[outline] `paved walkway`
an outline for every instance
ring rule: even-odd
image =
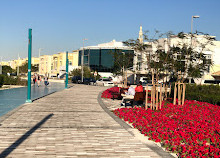
[[[33,158],[38,157],[42,158],[67,157],[126,157],[171,157],[170,155],[154,145],[148,145],[139,140],[137,137],[132,134],[132,131],[117,122],[117,118],[113,119],[107,112],[108,110],[103,107],[102,101],[96,99],[100,91],[106,89],[106,87],[97,87],[82,85],[74,85],[72,88],[55,93],[35,101],[30,104],[25,104],[21,106],[13,112],[4,117],[0,123],[0,157],[11,157],[22,158],[29,157]]]

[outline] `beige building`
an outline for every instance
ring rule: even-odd
[[[21,58],[10,61],[4,62],[6,61],[1,62],[1,65],[5,65],[9,66],[13,69],[16,69],[19,65],[19,67],[26,63],[27,61],[28,63],[28,58],[19,59]],[[32,65],[37,66],[39,65],[39,58],[33,57],[32,58]]]
[[[52,68],[53,58],[51,55],[42,55],[41,57],[40,55],[39,68],[39,74],[45,76],[50,76]]]
[[[57,76],[62,74],[65,73],[66,67],[66,52],[59,52],[59,53],[51,55],[43,55],[39,57],[41,58],[36,57],[32,57],[32,61],[31,59],[32,65],[39,67],[39,74],[44,76],[46,75],[50,77],[53,76]],[[79,52],[78,50],[74,50],[72,53],[68,53],[69,65],[69,72],[73,70],[74,68],[78,68],[78,64]],[[1,65],[5,65],[9,66],[13,69],[16,69],[19,65],[19,67],[28,62],[28,58],[24,58],[22,59],[18,59],[6,62],[1,61]]]
[[[54,76],[63,75],[61,74],[65,73],[66,67],[66,52],[59,52],[59,53],[51,55],[46,55],[40,56],[39,70],[39,74],[42,75],[48,75],[49,77]],[[73,70],[73,69],[78,67],[78,50],[76,50],[72,52],[74,53],[68,53],[69,65],[69,72]]]
[[[6,66],[10,66],[10,63],[7,61],[2,61],[1,63],[0,61],[0,65],[4,66],[5,65]]]

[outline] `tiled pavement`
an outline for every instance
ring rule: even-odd
[[[72,157],[134,157],[173,157],[162,150],[158,151],[158,148],[152,148],[141,141],[135,136],[131,134],[128,130],[124,128],[104,111],[97,99],[99,92],[107,88],[104,87],[98,87],[82,85],[74,85],[72,88],[55,93],[35,101],[32,103],[23,105],[0,122],[0,157],[26,158],[25,157],[37,158]]]

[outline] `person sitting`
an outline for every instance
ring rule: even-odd
[[[143,92],[143,88],[142,83],[140,80],[139,82],[136,88],[135,87],[135,92]]]
[[[134,88],[129,85],[131,84],[127,84],[128,88],[128,90],[125,90],[125,94],[121,94],[123,98],[122,101],[121,106],[125,106],[126,105],[126,101],[129,100],[130,100],[134,99],[135,93],[135,89]]]

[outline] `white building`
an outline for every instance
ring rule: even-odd
[[[114,68],[115,64],[115,58],[113,57],[113,53],[117,51],[123,53],[134,53],[133,49],[130,48],[124,45],[123,42],[117,42],[116,40],[112,40],[111,42],[99,44],[95,46],[89,46],[82,48],[80,48],[79,53],[79,66],[81,66],[82,60],[82,54],[84,54],[83,57],[83,64],[84,66],[88,66],[90,67],[92,71],[96,71],[102,77],[112,77],[113,75]],[[133,83],[134,81],[133,82],[134,77],[131,77],[131,78],[130,82]],[[133,61],[132,59],[131,66],[132,67],[133,65]]]
[[[140,74],[139,75],[138,77],[143,76],[149,73],[150,70],[148,68],[146,63],[147,61],[146,54],[151,52],[152,53],[159,49],[164,49],[162,50],[168,51],[169,47],[172,46],[183,46],[183,44],[190,46],[191,44],[193,49],[199,52],[201,51],[205,54],[207,59],[211,59],[211,60],[213,64],[210,68],[208,73],[207,71],[202,78],[196,80],[195,82],[200,83],[204,83],[205,80],[214,80],[219,73],[216,73],[220,71],[220,41],[215,41],[211,42],[214,44],[207,44],[207,40],[204,35],[195,35],[191,40],[191,35],[189,35],[185,34],[187,38],[182,39],[175,35],[171,36],[168,40],[167,38],[163,38],[159,39],[156,43],[149,43],[145,42],[145,44],[147,44],[151,45],[151,48],[149,48],[144,52],[134,52],[136,53],[136,57],[134,59],[134,70],[136,70],[136,74]],[[140,29],[139,35],[139,42],[143,41],[143,39],[140,39],[141,37],[144,38],[140,34],[142,34],[142,26]],[[201,44],[205,44],[207,46],[203,49],[201,46]],[[208,37],[213,37],[214,39],[214,36],[210,36]]]

